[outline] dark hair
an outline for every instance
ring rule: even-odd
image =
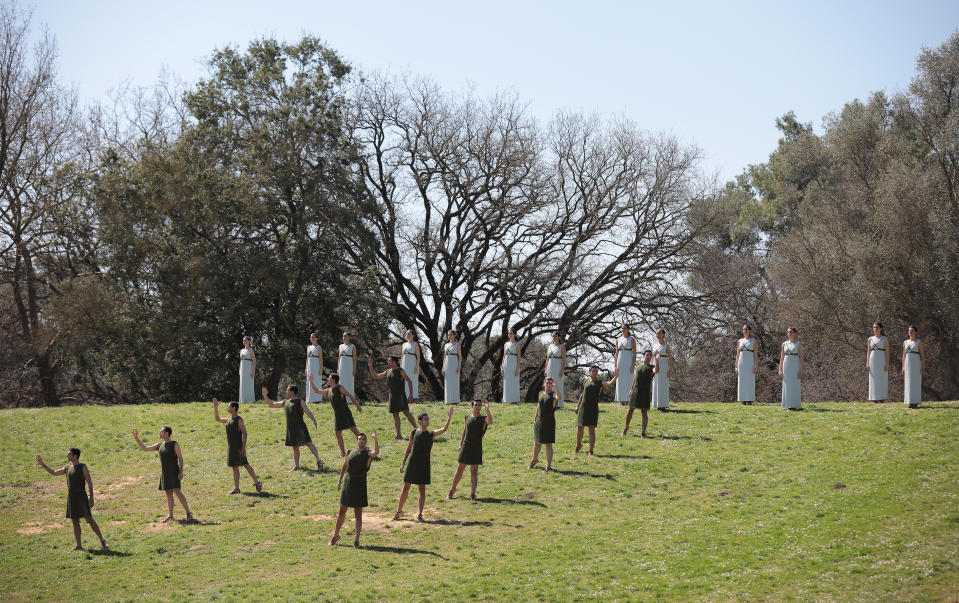
[[[629,333],[631,332],[630,325],[625,323],[621,325],[621,328],[624,328]]]
[[[650,349],[646,349],[642,351],[643,355],[648,354],[652,354],[652,350]]]
[[[316,332],[311,332],[310,334],[310,338],[317,337],[315,338],[319,339],[318,333]]]
[[[555,331],[552,333],[552,337],[553,336],[560,340],[561,343],[562,341],[562,337],[559,331]]]
[[[288,385],[287,390],[288,391],[292,392],[293,394],[297,394],[298,392],[298,387],[295,385],[290,384],[292,385]]]
[[[883,325],[881,322],[875,321],[877,322],[874,322],[873,326],[878,326],[880,330],[880,334],[883,335],[885,334]]]
[[[914,330],[918,335],[918,329],[914,324],[910,324],[907,330],[910,329]]]
[[[244,340],[249,340],[252,345],[252,339],[249,335],[245,335],[241,338]]]
[[[79,458],[81,453],[80,449],[74,447],[69,449],[69,452],[72,453],[75,457]]]
[[[452,329],[447,330],[447,334],[448,336],[451,332],[454,336],[454,339],[457,335],[457,334],[456,330]]]
[[[164,426],[160,431],[162,432],[165,431],[169,434],[168,435],[172,436],[172,427],[168,426]]]
[[[663,328],[659,328],[656,332],[657,334],[662,333],[665,337],[666,333],[666,330]]]
[[[480,404],[481,405],[483,404],[483,400],[480,399],[476,399],[472,401],[472,405]]]
[[[589,368],[589,370],[591,370],[595,368],[598,372],[599,371],[599,367],[596,365],[591,365]]]
[[[423,418],[428,416],[428,414],[427,412],[423,412],[418,415],[417,418],[418,421],[421,421]]]
[[[508,328],[508,333],[512,332],[513,334],[518,336],[518,334],[515,327],[512,327]]]
[[[357,439],[359,439],[359,437],[367,438],[366,434],[363,432],[361,432],[356,435]]]
[[[798,331],[795,327],[791,327],[791,326],[787,328],[787,332],[790,331],[791,331],[796,335],[798,336]]]
[[[239,408],[239,403],[235,401],[229,403],[228,407],[231,408],[238,410]]]
[[[407,329],[406,333],[404,334],[404,338],[406,334],[412,334],[413,336],[413,340],[416,341],[417,339],[416,333],[415,330],[411,329]]]
[[[343,335],[345,336],[352,337],[352,336],[351,332],[347,331],[344,331]]]
[[[395,355],[390,355],[388,358],[388,360],[392,361],[397,364],[399,364],[399,357]]]
[[[741,328],[741,329],[750,331],[752,330],[750,325],[748,324],[743,324]]]
[[[340,381],[340,377],[338,373],[333,373],[328,377],[333,381],[338,384]]]

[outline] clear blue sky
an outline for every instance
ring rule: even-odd
[[[777,142],[774,118],[790,110],[819,128],[823,115],[875,90],[902,91],[908,86],[920,48],[939,46],[959,25],[959,1],[834,1],[566,2],[501,1],[481,2],[215,1],[43,0],[34,3],[34,24],[45,23],[59,41],[59,75],[77,88],[83,102],[103,101],[118,84],[152,85],[163,67],[190,82],[205,75],[203,61],[214,48],[230,45],[243,47],[252,39],[268,35],[293,42],[304,33],[316,34],[363,71],[405,72],[429,76],[453,91],[472,84],[481,95],[507,89],[529,101],[532,113],[546,121],[557,108],[628,117],[645,129],[668,132],[703,149],[706,168],[730,179],[748,164],[764,161]]]

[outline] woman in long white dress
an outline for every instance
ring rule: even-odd
[[[758,365],[756,358],[756,340],[751,335],[751,326],[743,324],[742,329],[743,337],[737,341],[737,345],[735,369],[737,376],[737,399],[744,405],[751,405],[755,400],[755,382]]]
[[[788,410],[801,410],[801,375],[803,363],[803,350],[800,342],[797,338],[799,332],[794,328],[790,326],[787,330],[788,340],[782,343],[778,374],[783,378],[782,401],[782,407]]]
[[[888,340],[885,335],[882,323],[876,322],[873,326],[873,335],[867,339],[867,347],[866,366],[868,374],[868,400],[878,403],[888,400],[888,375],[889,357]]]
[[[461,349],[454,330],[449,330],[447,335],[448,337],[448,342],[444,347],[444,360],[442,372],[445,378],[444,387],[444,404],[458,404],[460,401],[460,374],[462,363]]]
[[[924,351],[921,340],[917,339],[918,331],[914,325],[910,325],[908,329],[909,338],[903,342],[902,371],[904,378],[904,403],[911,408],[917,408],[921,402],[921,378],[925,372]]]
[[[256,358],[252,346],[251,338],[248,336],[243,336],[243,348],[240,352],[239,375],[239,395],[238,400],[240,403],[255,402],[254,383],[254,378],[256,366]]]
[[[314,332],[310,334],[311,345],[307,346],[307,352],[305,370],[306,380],[307,378],[305,390],[307,394],[306,398],[307,402],[321,402],[323,398],[321,394],[315,392],[310,383],[310,375],[322,383],[323,351],[318,342],[319,341],[318,334]]]
[[[338,368],[337,372],[340,379],[340,385],[352,393],[355,392],[356,358],[357,353],[355,345],[351,343],[351,332],[344,332],[342,339],[342,343],[338,349]]]
[[[553,385],[559,400],[555,406],[557,408],[562,408],[565,394],[565,386],[564,379],[566,364],[566,348],[561,339],[559,332],[552,333],[552,342],[547,348],[547,354],[545,370],[545,376],[553,378]]]
[[[412,386],[411,400],[414,401],[418,400],[418,384],[420,369],[421,352],[413,330],[407,330],[405,335],[406,341],[401,350],[402,364],[402,368],[411,380]]]
[[[672,361],[671,350],[665,339],[666,332],[662,328],[656,331],[657,343],[653,350],[654,356],[654,366],[658,367],[652,385],[652,396],[651,407],[665,412],[669,407],[669,382],[672,372]]]
[[[629,326],[625,324],[622,327],[622,335],[616,340],[616,350],[614,354],[614,364],[618,370],[618,377],[615,390],[615,400],[624,406],[628,402],[632,386],[636,361],[636,343],[635,338],[631,336]]]
[[[508,340],[504,345],[504,354],[501,368],[503,375],[503,403],[518,403],[520,400],[520,390],[519,377],[521,354],[520,347],[515,329],[508,330]]]

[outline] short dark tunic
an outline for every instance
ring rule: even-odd
[[[68,492],[66,514],[66,518],[78,519],[87,517],[90,513],[89,500],[85,489],[84,464],[79,462],[75,465],[71,463],[66,470],[66,477],[68,488]]]
[[[654,377],[653,370],[653,366],[644,364],[639,364],[636,369],[634,375],[634,388],[631,393],[628,403],[630,408],[639,409],[649,409],[651,401],[651,391],[652,381]]]
[[[465,437],[462,448],[459,454],[458,462],[467,465],[482,465],[482,439],[487,428],[485,415],[476,416],[470,415],[466,417],[465,428]]]
[[[551,444],[555,442],[555,418],[553,406],[554,400],[553,396],[544,392],[540,392],[537,403],[538,405],[538,417],[534,423],[534,442],[540,444]]]
[[[355,426],[355,421],[341,386],[337,385],[332,387],[328,395],[330,403],[333,409],[335,421],[335,431],[341,431]]]
[[[228,444],[228,466],[233,467],[245,466],[248,462],[247,458],[242,452],[243,447],[242,434],[240,430],[240,426],[242,419],[238,416],[229,418],[225,425]]]
[[[284,402],[284,410],[286,417],[286,431],[285,446],[303,446],[311,442],[311,438],[304,420],[304,412],[299,398],[289,399]]]
[[[587,379],[583,385],[583,397],[580,405],[577,420],[577,426],[589,426],[596,427],[598,423],[599,405],[600,396],[603,385],[602,380],[597,380]]]
[[[430,431],[422,431],[418,429],[412,432],[410,436],[412,440],[413,444],[404,475],[404,482],[412,484],[430,484],[430,454],[434,443],[434,439]]]
[[[340,504],[347,507],[368,507],[367,490],[367,476],[369,456],[369,449],[351,451],[346,459],[347,469],[342,486]]]
[[[406,385],[403,376],[403,370],[400,368],[389,368],[386,372],[386,379],[389,391],[389,413],[395,413],[402,412],[409,409],[409,405],[406,394]]]
[[[182,486],[179,477],[179,466],[176,451],[177,441],[170,440],[159,444],[158,452],[161,463],[161,473],[158,490],[167,490],[178,489]]]

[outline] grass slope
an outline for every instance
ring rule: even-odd
[[[672,413],[651,413],[650,438],[620,437],[624,408],[603,404],[595,458],[572,455],[576,421],[570,406],[558,413],[556,473],[525,469],[532,448],[532,405],[492,406],[495,421],[486,438],[478,504],[470,504],[468,472],[453,502],[443,500],[452,476],[465,405],[458,408],[450,431],[435,444],[426,513],[429,522],[391,521],[401,485],[400,464],[405,444],[391,440],[393,422],[383,406],[371,405],[356,419],[363,430],[375,428],[381,437],[381,456],[369,473],[370,506],[364,514],[363,549],[351,549],[353,517],[349,514],[340,546],[327,547],[338,502],[335,472],[288,472],[292,452],[283,446],[283,412],[257,404],[241,408],[250,433],[249,458],[266,486],[266,495],[255,496],[248,475],[242,474],[243,495],[229,496],[231,473],[225,465],[225,436],[208,403],[0,411],[0,598],[4,600],[220,600],[363,599],[626,600],[785,600],[950,600],[959,592],[959,403],[937,403],[913,412],[898,404],[809,404],[802,413],[787,413],[774,406],[679,404]],[[39,452],[51,466],[59,466],[68,446],[81,447],[97,488],[94,512],[115,554],[69,553],[74,541],[65,516],[65,478],[48,476],[33,460]],[[136,426],[150,444],[163,424],[172,425],[186,459],[184,491],[200,524],[159,524],[167,509],[158,481],[158,457],[139,451],[129,433]],[[340,468],[328,405],[314,409],[321,429],[310,428],[323,460]],[[436,429],[445,413],[440,404],[419,404],[413,412],[429,411]],[[84,522],[84,544],[95,548],[96,538]],[[405,510],[416,515],[415,488]]]

